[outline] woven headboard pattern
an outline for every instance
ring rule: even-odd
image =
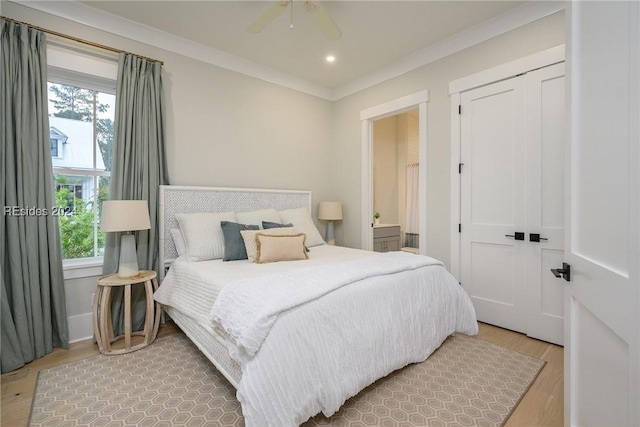
[[[169,231],[180,227],[175,217],[176,213],[221,212],[245,212],[262,209],[272,208],[279,210],[307,207],[311,213],[312,203],[310,191],[230,188],[179,186],[164,185],[160,187],[160,257],[161,265],[171,261],[178,256]]]

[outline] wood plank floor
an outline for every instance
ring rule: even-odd
[[[480,323],[478,338],[518,352],[526,354],[548,362],[505,425],[506,427],[527,426],[563,426],[564,408],[563,360],[564,354],[562,347],[528,337],[522,334],[486,324]]]
[[[544,342],[529,338],[521,334],[481,323],[478,338],[547,361],[546,365],[507,423],[506,427],[525,426],[563,426],[563,348]],[[94,356],[99,354],[97,345],[89,340],[72,344],[69,350],[56,349],[50,354],[29,364],[22,368],[1,376],[0,424],[4,426],[18,427],[27,426],[38,372],[56,366]],[[160,327],[158,337],[181,333],[171,321]]]

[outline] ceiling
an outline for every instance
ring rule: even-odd
[[[355,80],[396,63],[410,55],[508,12],[525,2],[515,1],[322,1],[322,5],[342,31],[342,37],[335,41],[326,40],[307,12],[303,1],[293,1],[293,31],[289,27],[291,18],[289,7],[258,34],[248,33],[245,28],[271,5],[271,1],[95,1],[82,1],[88,7],[133,21],[161,31],[232,55],[331,90],[341,87]],[[331,65],[324,60],[327,54],[334,54],[337,60]]]

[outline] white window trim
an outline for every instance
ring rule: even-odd
[[[99,276],[103,276],[103,264],[104,260],[103,257],[95,257],[91,258],[84,258],[63,260],[63,265],[64,279],[71,279],[88,277]]]
[[[53,65],[57,61],[51,61],[48,70],[48,82],[60,84],[75,85],[81,84],[83,88],[116,95],[117,62],[105,72],[98,72],[90,62],[80,66],[86,73]],[[63,271],[64,279],[70,279],[99,276],[103,276],[103,265],[104,261],[103,257],[92,257],[90,258],[83,258],[63,260]],[[71,175],[96,176],[110,176],[110,172],[93,169],[70,168],[66,167],[59,168],[53,167],[53,174]],[[108,75],[113,75],[113,79],[106,77]],[[60,155],[60,142],[58,152]]]

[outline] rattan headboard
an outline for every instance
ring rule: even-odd
[[[180,228],[174,214],[181,213],[214,212],[245,212],[262,209],[273,208],[277,210],[305,207],[311,212],[312,206],[311,191],[292,190],[250,189],[162,185],[160,189],[159,206],[159,232],[160,236],[159,249],[160,265],[165,267],[177,257],[177,252],[169,230]],[[160,278],[164,278],[164,268],[160,269]]]

